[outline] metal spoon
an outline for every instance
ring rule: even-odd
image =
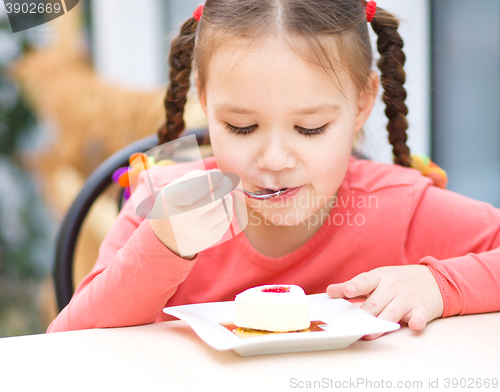
[[[263,200],[271,199],[280,195],[287,191],[288,188],[284,188],[280,190],[276,191],[274,191],[266,189],[259,190],[254,192],[250,192],[240,188],[236,188],[233,190],[237,190],[243,193],[248,197],[252,199]]]

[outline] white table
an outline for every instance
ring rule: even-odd
[[[300,353],[240,357],[232,351],[218,352],[202,342],[184,321],[173,321],[134,327],[89,330],[6,338],[0,339],[0,391],[29,391],[54,390],[77,391],[146,391],[150,390],[175,391],[232,391],[350,390],[359,381],[357,390],[384,390],[391,381],[393,390],[398,390],[396,382],[407,382],[400,390],[417,390],[417,383],[412,389],[408,383],[421,382],[422,386],[418,390],[438,390],[428,388],[429,380],[439,383],[439,390],[444,390],[446,378],[471,379],[500,378],[500,312],[435,320],[421,333],[412,332],[407,326],[373,341],[358,341],[346,349]],[[307,382],[316,382],[317,389],[307,388]],[[448,388],[449,391],[472,390],[468,388]],[[500,387],[473,390],[500,391]],[[373,383],[371,388],[365,388],[369,382]],[[344,389],[338,382],[344,382]]]

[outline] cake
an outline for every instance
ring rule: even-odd
[[[277,332],[285,332],[303,330],[309,328],[310,324],[309,305],[309,301],[304,291],[301,287],[294,285],[282,285],[274,284],[255,287],[246,290],[235,296],[235,318],[234,325],[241,328]]]

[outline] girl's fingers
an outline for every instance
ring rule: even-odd
[[[387,288],[381,287],[374,291],[363,303],[360,308],[365,311],[374,316],[379,316],[394,299],[396,294],[393,290]]]
[[[379,314],[378,318],[385,320],[399,323],[408,313],[409,315],[408,308],[408,304],[403,300],[396,298],[388,304],[386,308]]]
[[[417,331],[423,330],[429,320],[428,314],[427,310],[423,307],[416,307],[410,311],[403,321],[407,320],[408,325],[410,329]]]
[[[378,334],[366,335],[362,337],[362,340],[368,340],[366,341],[374,340],[378,338],[384,334],[382,333]]]
[[[338,284],[331,284],[327,287],[326,292],[331,298],[345,298],[343,291],[343,287],[344,283],[340,283]]]
[[[379,284],[380,280],[380,276],[378,270],[373,270],[369,272],[362,273],[358,275],[349,281],[344,283],[343,290],[345,296],[350,298],[362,295],[367,295],[376,289]]]
[[[397,301],[392,301],[386,308],[379,316],[379,318],[390,321],[397,322],[404,321],[402,322],[407,322],[410,329],[418,331],[422,330],[425,328],[428,318],[426,309],[422,307],[418,307],[413,309],[409,312],[407,312],[407,309],[401,301],[398,305]],[[363,337],[363,340],[373,340],[383,335],[384,334],[374,334],[372,335],[367,335]]]
[[[382,311],[377,317],[381,319],[398,323],[409,313],[407,304],[405,307],[405,302],[395,299],[389,303]],[[365,340],[373,340],[383,335],[383,333],[378,334],[367,335],[362,338]]]
[[[212,183],[213,189],[211,189],[208,181],[208,177],[199,169],[198,173],[191,174],[191,172],[184,176],[185,178],[183,182],[174,184],[173,182],[164,187],[162,191],[164,194],[166,202],[166,206],[169,216],[182,213],[196,209],[218,201],[219,202],[233,190],[232,182],[229,177],[225,177],[223,172],[215,172],[210,175],[221,175],[223,179],[217,179]]]
[[[363,273],[344,283],[332,284],[328,286],[326,291],[329,296],[333,298],[350,298],[368,296],[375,290],[379,283],[379,274],[375,271],[372,271]]]
[[[328,295],[332,298],[338,298],[347,299],[347,298],[344,294],[343,287],[344,283],[341,283],[337,284],[332,284],[328,286],[326,291]],[[362,301],[366,300],[367,296],[358,296],[354,297],[348,299],[351,301]]]

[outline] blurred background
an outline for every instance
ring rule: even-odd
[[[155,133],[164,118],[162,101],[168,78],[168,51],[171,38],[202,0],[81,0],[70,12],[48,23],[12,34],[3,2],[0,2],[0,337],[43,333],[57,313],[52,277],[55,238],[60,222],[88,175],[110,155],[136,140]],[[405,44],[409,121],[408,142],[412,153],[424,153],[449,173],[448,189],[500,208],[500,35],[500,0],[483,0],[473,4],[464,0],[378,0],[377,5],[401,18],[400,32]],[[75,285],[89,272],[97,257],[98,247],[116,217],[117,186],[111,186],[92,208],[85,222],[77,245],[74,278]],[[379,96],[374,112],[365,127],[366,138],[360,149],[370,159],[388,163],[392,162],[385,124],[384,106]],[[189,94],[185,114],[187,129],[201,129],[207,125],[194,88]],[[372,43],[375,48],[376,36],[372,33]]]

